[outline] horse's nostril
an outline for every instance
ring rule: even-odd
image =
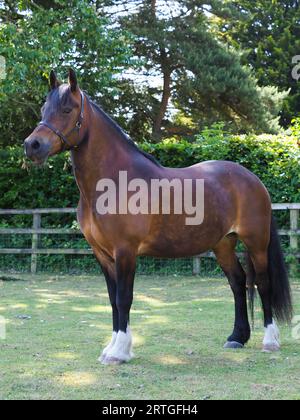
[[[33,141],[32,145],[32,149],[36,150],[40,148],[40,144],[39,141],[35,140],[36,141]]]

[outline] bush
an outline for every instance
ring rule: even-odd
[[[230,160],[240,163],[255,173],[269,189],[273,202],[300,202],[300,173],[299,169],[300,153],[296,138],[292,136],[278,135],[280,136],[264,135],[233,136],[224,132],[222,125],[216,125],[211,129],[204,130],[193,142],[186,140],[167,139],[158,144],[143,143],[141,147],[156,157],[163,165],[171,167],[181,167],[188,166],[201,161],[219,159]],[[23,151],[19,148],[7,148],[0,151],[0,208],[12,208],[75,207],[78,202],[79,194],[68,155],[60,155],[53,158],[41,169],[24,164]],[[98,269],[92,257],[39,256],[39,270],[55,272],[73,272],[77,271],[88,272]],[[41,247],[83,248],[88,246],[83,238],[52,235],[43,237]],[[3,255],[0,259],[0,267],[15,270],[28,270],[30,266],[30,257]],[[74,222],[74,215],[49,215],[43,217],[43,227],[71,227]],[[1,218],[0,227],[30,227],[32,223],[32,216],[11,216]],[[15,236],[7,237],[3,234],[0,247],[31,247],[31,236]],[[181,273],[190,270],[191,260],[179,262],[176,268],[173,262],[155,269],[161,272],[177,271]],[[157,267],[157,262],[148,259],[139,261],[139,272],[150,272],[152,266]],[[287,211],[279,215],[275,213],[279,220],[279,226],[289,228],[289,215]],[[286,251],[289,247],[288,238],[283,238],[282,243]],[[210,274],[215,271],[215,266],[209,269]]]
[[[282,202],[287,203],[300,202],[300,172],[299,168],[300,158],[300,150],[297,144],[297,140],[294,136],[280,135],[262,135],[258,136],[252,135],[235,136],[229,135],[223,132],[220,126],[216,126],[211,130],[205,130],[201,135],[197,136],[196,141],[192,143],[186,140],[167,139],[158,144],[146,144],[142,145],[143,149],[152,154],[165,166],[178,167],[188,166],[206,160],[229,160],[239,163],[247,168],[257,175],[267,187],[270,193],[273,202]]]
[[[300,202],[300,173],[299,169],[300,157],[300,150],[297,144],[297,138],[293,136],[281,135],[256,135],[235,136],[227,134],[223,129],[222,124],[217,124],[211,129],[206,129],[192,142],[185,140],[167,139],[157,144],[144,143],[140,145],[144,150],[153,155],[165,166],[174,167],[183,167],[207,160],[230,160],[241,164],[256,174],[268,188],[273,202]],[[0,151],[0,186],[1,190],[0,203],[0,208],[11,208],[76,207],[79,198],[79,194],[68,155],[60,155],[53,158],[42,168],[24,165],[23,152],[21,148],[14,148],[10,147]]]
[[[292,121],[291,132],[293,136],[297,138],[298,144],[300,147],[300,119],[299,117],[293,120]]]
[[[53,158],[45,165],[41,168],[34,167],[33,165],[25,163],[22,148],[15,148],[9,147],[0,151],[0,185],[1,191],[0,204],[0,208],[40,208],[63,207],[76,207],[79,195],[69,159],[66,155],[60,155]]]

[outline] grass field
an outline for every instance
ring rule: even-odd
[[[223,345],[233,326],[233,305],[231,293],[224,279],[202,279],[190,277],[137,277],[131,325],[134,333],[136,358],[129,364],[116,367],[100,365],[96,360],[110,337],[111,317],[103,278],[89,277],[76,277],[22,276],[19,281],[0,281],[0,315],[7,320],[7,340],[0,340],[0,399],[263,399],[300,399],[300,341],[293,338],[291,328],[282,328],[282,352],[277,354],[264,354],[260,352],[263,333],[260,311],[257,306],[255,330],[251,341],[246,349],[237,351],[223,350]],[[296,305],[295,313],[300,315],[300,284],[294,283],[293,288]]]

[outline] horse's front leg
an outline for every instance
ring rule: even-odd
[[[112,345],[107,350],[105,356],[102,360],[102,364],[119,364],[127,362],[131,360],[133,356],[132,349],[132,337],[129,325],[129,316],[133,298],[133,290],[136,262],[136,256],[131,252],[122,250],[117,252],[116,259],[116,308],[118,316],[118,333],[113,335],[113,340]]]
[[[119,317],[116,302],[117,287],[116,280],[116,274],[112,267],[108,267],[105,265],[100,263],[106,282],[110,301],[112,308],[112,315],[113,327],[112,338],[110,342],[104,349],[99,359],[100,362],[104,362],[107,355],[114,345],[115,344],[119,329]]]

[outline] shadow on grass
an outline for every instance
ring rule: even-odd
[[[22,278],[18,277],[14,277],[10,276],[0,275],[0,281],[7,282],[25,282],[26,280]]]
[[[138,278],[132,314],[132,322],[136,357],[130,364],[117,367],[100,365],[97,361],[103,347],[109,342],[111,334],[111,312],[103,278],[74,278],[64,277],[60,279],[46,277],[29,280],[24,284],[9,282],[1,286],[0,313],[8,319],[8,333],[7,340],[0,342],[1,356],[0,398],[84,398],[91,399],[122,398],[203,398],[208,395],[226,397],[248,395],[259,398],[264,396],[264,390],[275,382],[274,398],[282,392],[278,384],[282,379],[282,388],[289,390],[291,378],[295,385],[300,377],[300,357],[298,350],[299,343],[291,340],[290,330],[284,328],[283,351],[276,355],[264,355],[260,352],[263,333],[263,326],[260,315],[256,314],[256,328],[251,341],[245,349],[233,352],[223,350],[223,345],[233,326],[233,299],[225,280],[204,280],[193,278]],[[21,310],[31,317],[27,320],[15,319]],[[299,302],[300,285],[296,285],[295,301]]]

